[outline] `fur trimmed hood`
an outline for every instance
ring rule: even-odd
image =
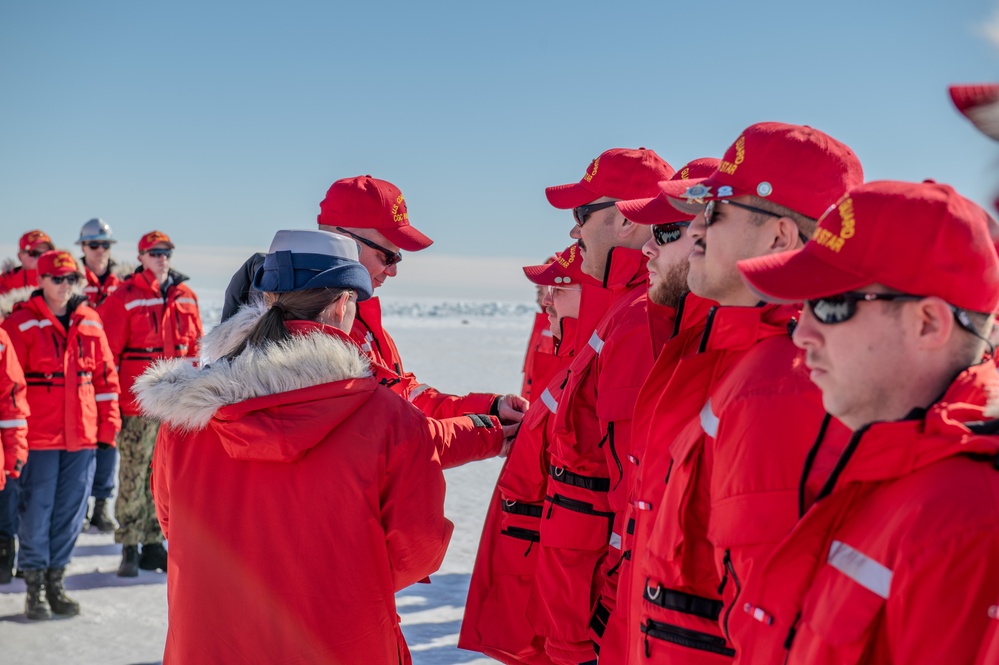
[[[14,289],[0,295],[0,321],[10,315],[16,304],[28,301],[37,287],[32,286]]]
[[[143,412],[174,428],[185,431],[200,430],[209,425],[220,409],[256,398],[274,396],[263,408],[272,409],[286,403],[299,403],[308,398],[289,396],[286,401],[277,396],[293,391],[350,379],[371,377],[370,361],[350,340],[318,330],[303,335],[297,334],[285,342],[248,349],[232,361],[220,359],[236,347],[266,310],[262,307],[244,307],[236,316],[212,330],[203,340],[204,364],[200,367],[192,366],[190,359],[161,360],[153,365],[136,381],[133,391]],[[326,408],[331,421],[339,422],[336,405],[330,403]],[[287,431],[295,429],[294,415],[281,428]]]

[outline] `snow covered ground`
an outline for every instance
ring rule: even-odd
[[[23,617],[24,585],[22,579],[0,587],[0,663],[7,665],[130,665],[156,663],[161,661],[167,621],[164,574],[141,571],[138,578],[126,579],[115,576],[121,553],[112,536],[91,532],[80,535],[68,572],[66,587],[83,608],[79,617],[31,623]],[[533,317],[533,306],[486,303],[446,304],[431,302],[389,302],[385,302],[386,326],[395,339],[409,371],[413,371],[421,381],[455,394],[472,391],[519,392],[522,361]],[[446,515],[455,523],[454,535],[440,572],[432,577],[432,583],[416,585],[398,594],[399,615],[416,664],[433,665],[458,663],[485,664],[493,661],[456,648],[465,597],[487,503],[500,467],[500,460],[488,460],[447,471]],[[215,310],[204,311],[206,320],[217,320]]]

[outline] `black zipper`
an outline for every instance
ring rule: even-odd
[[[723,623],[723,629],[726,636],[731,642],[729,630],[729,620],[731,613],[737,602],[741,591],[741,584],[733,565],[730,553],[730,549],[726,549],[724,554],[723,563],[726,571],[725,578],[723,578],[722,584],[719,588],[719,594],[725,584],[727,578],[730,574],[735,585],[736,591],[734,596],[732,602],[726,610]]]
[[[623,467],[615,448],[614,439],[614,421],[609,421],[607,427],[607,431],[605,435],[598,444],[598,449],[603,447],[603,445],[606,441],[609,445],[609,449],[619,473],[619,479],[614,486],[615,490],[623,478]]]
[[[670,339],[674,338],[678,335],[681,328],[681,322],[683,315],[685,306],[685,302],[689,293],[689,292],[681,296],[676,310],[674,326]]]
[[[698,348],[698,353],[702,353],[706,351],[706,349],[712,328],[715,315],[719,308],[718,306],[713,306],[709,311],[706,321],[705,329],[702,335],[702,338]]]
[[[651,649],[648,636],[689,648],[727,656],[734,657],[736,651],[728,646],[725,639],[714,635],[675,626],[650,619],[646,619],[646,623],[642,625],[641,630],[646,635],[645,642],[645,653],[647,658],[651,658]]]
[[[559,494],[552,496],[546,496],[545,500],[550,502],[550,506],[546,516],[546,520],[550,518],[554,505],[558,505],[572,511],[587,514],[610,518],[614,516],[614,512],[597,511],[591,503],[569,498]]]
[[[796,615],[788,632],[788,635],[784,643],[784,647],[786,651],[784,662],[784,665],[787,665],[789,660],[790,650],[796,636],[797,629],[797,625],[801,617],[801,612],[799,611]]]

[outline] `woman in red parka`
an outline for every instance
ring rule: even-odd
[[[438,569],[454,527],[443,516],[444,479],[425,415],[372,377],[368,358],[348,336],[357,302],[372,295],[370,277],[358,260],[354,241],[326,231],[279,231],[253,285],[265,294],[264,305],[250,305],[208,334],[230,349],[226,357],[199,368],[181,359],[160,361],[137,380],[134,391],[144,414],[163,420],[153,455],[152,489],[160,524],[170,543],[169,626],[163,663],[239,663],[326,664],[411,662],[400,628],[393,594]]]
[[[18,567],[24,574],[27,587],[26,616],[34,620],[51,618],[51,614],[78,615],[80,605],[66,596],[62,578],[83,521],[94,470],[96,448],[113,445],[121,424],[118,407],[118,377],[101,320],[82,295],[74,295],[73,288],[82,278],[78,265],[70,253],[53,249],[38,258],[39,288],[27,302],[20,303],[3,323],[27,380],[29,458],[20,476],[20,515]]]

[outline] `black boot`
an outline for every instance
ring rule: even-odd
[[[167,568],[167,551],[161,543],[142,544],[141,556],[138,564],[141,569],[150,571],[161,570],[166,572]]]
[[[138,545],[124,545],[122,552],[122,560],[117,571],[117,575],[121,577],[134,577],[138,576],[139,560],[139,550]]]
[[[96,499],[93,510],[93,514],[89,522],[90,526],[96,528],[99,532],[104,533],[112,532],[116,529],[116,525],[108,512],[108,503],[106,499]]]
[[[51,568],[46,571],[45,595],[53,613],[61,615],[74,616],[80,614],[80,607],[78,603],[69,598],[66,594],[63,580],[64,578],[65,568]]]
[[[13,538],[0,538],[0,584],[7,584],[12,581],[15,555],[15,544]]]
[[[46,571],[42,569],[35,570],[23,570],[27,591],[25,606],[25,615],[30,620],[46,620],[51,618],[51,612],[48,604],[42,592],[44,588]]]

